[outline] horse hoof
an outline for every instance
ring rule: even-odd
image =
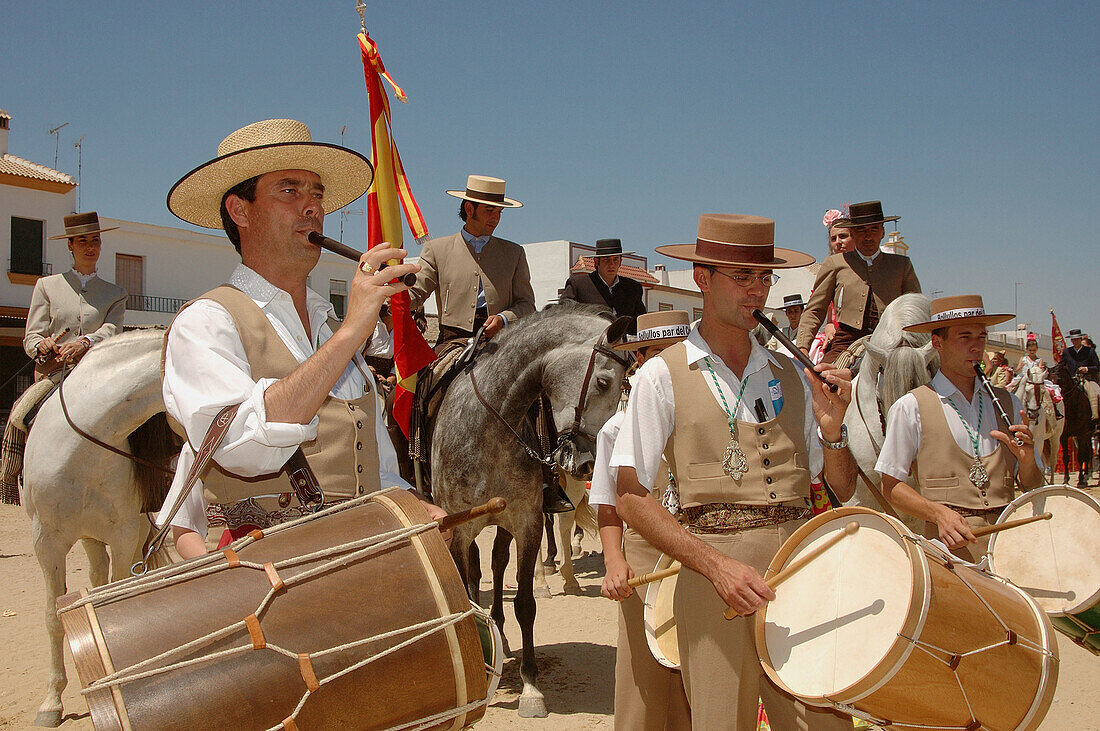
[[[518,716],[525,718],[544,718],[548,716],[544,698],[540,696],[534,697],[521,696],[518,709]]]
[[[563,593],[567,595],[581,596],[583,595],[583,591],[579,583],[572,583],[570,584],[566,584],[563,589]]]
[[[558,567],[555,561],[548,561],[543,564],[546,573],[550,574],[554,574],[558,572]]]
[[[552,595],[548,587],[536,587],[533,591],[533,596],[536,598],[550,598]]]
[[[34,726],[55,728],[61,725],[62,721],[62,710],[56,711],[42,711],[37,713],[34,723]]]

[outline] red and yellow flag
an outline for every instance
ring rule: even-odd
[[[1056,363],[1060,362],[1063,353],[1066,347],[1065,339],[1057,322],[1056,316],[1053,308],[1051,308],[1052,324],[1052,329],[1051,333],[1052,341],[1052,348],[1053,358]]]
[[[372,130],[372,159],[375,169],[375,175],[367,196],[368,248],[384,244],[401,249],[403,237],[399,204],[403,209],[414,238],[421,243],[429,237],[422,213],[413,196],[396,147],[390,133],[390,111],[388,97],[380,80],[385,77],[401,101],[407,100],[404,92],[387,73],[374,43],[364,31],[358,37],[368,95]],[[398,382],[394,399],[393,416],[408,437],[417,372],[435,360],[436,355],[412,320],[408,293],[403,292],[391,297],[390,307],[393,318],[394,360]]]

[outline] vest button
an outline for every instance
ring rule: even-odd
[[[356,467],[356,471],[360,474],[363,470],[363,466],[360,464],[359,463]]]
[[[763,461],[764,466],[768,466],[770,465],[770,461],[768,458],[764,458]]]
[[[354,411],[355,409],[355,408],[354,404],[350,404],[350,402],[348,405],[349,411]]]
[[[361,495],[364,494],[364,488],[361,484],[357,486],[357,490],[358,490],[357,494]]]
[[[765,429],[761,427],[762,428],[758,428],[758,433],[761,435],[765,434]]]
[[[773,493],[770,493],[770,498],[772,499],[776,499],[777,496],[775,492],[771,492]]]
[[[762,446],[763,449],[765,450],[769,449],[769,445],[766,443],[765,442]]]
[[[362,450],[362,446],[363,448],[362,442],[357,442],[356,445],[356,450],[358,451]]]
[[[362,429],[363,428],[363,424],[361,420],[357,420],[356,422],[356,426],[358,429]]]
[[[765,478],[765,482],[768,484],[772,484],[773,480],[773,478],[769,476]],[[773,492],[772,497],[774,497],[774,493]]]

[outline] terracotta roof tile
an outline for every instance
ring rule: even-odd
[[[0,155],[0,173],[4,173],[24,177],[66,184],[75,186],[77,181],[71,176],[60,172],[46,166],[37,164],[10,154]]]
[[[618,272],[620,276],[632,279],[644,285],[657,285],[661,282],[643,269],[625,264],[622,264]],[[595,271],[595,259],[591,257],[579,257],[577,261],[570,270],[571,273],[588,272]]]

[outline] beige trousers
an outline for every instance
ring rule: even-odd
[[[852,731],[851,718],[829,710],[809,707],[778,689],[763,673],[755,643],[754,616],[724,620],[726,606],[709,580],[694,571],[683,569],[679,575],[674,603],[683,676],[695,728],[716,731],[727,729],[738,731],[756,731],[758,699],[762,700],[772,729],[779,731]],[[725,555],[752,566],[762,574],[783,542],[806,521],[799,520],[722,535],[702,535],[698,536]]]
[[[614,716],[615,729],[619,731],[677,731],[691,728],[691,716],[680,672],[665,667],[655,660],[648,646],[643,620],[645,587],[639,587],[629,598],[620,603],[619,627],[616,655]],[[636,577],[652,571],[661,554],[632,529],[626,528],[624,532],[624,552],[631,569]]]

